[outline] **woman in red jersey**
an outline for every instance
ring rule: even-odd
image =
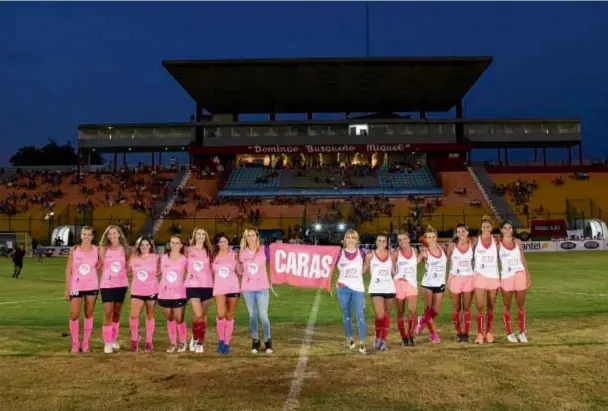
[[[70,301],[69,327],[72,340],[71,352],[90,352],[90,339],[93,327],[94,310],[99,290],[99,281],[96,268],[99,257],[97,246],[92,245],[93,229],[85,225],[81,230],[81,243],[71,248],[68,258],[65,274],[65,299]],[[82,347],[79,342],[79,326],[80,312],[84,301],[84,327]]]
[[[397,320],[398,328],[400,332],[403,346],[415,346],[414,332],[415,332],[417,309],[417,298],[418,294],[417,283],[417,267],[421,259],[420,255],[411,247],[409,234],[403,230],[398,233],[398,239],[399,249],[394,252],[395,272],[396,301],[397,309]],[[409,315],[408,320],[408,327],[406,332],[404,317],[406,308],[406,302]]]
[[[187,251],[188,263],[188,273],[185,284],[186,286],[187,297],[190,302],[193,311],[192,324],[192,339],[190,342],[190,351],[198,353],[203,353],[207,326],[207,315],[208,309],[213,299],[213,278],[210,263],[210,258],[213,253],[213,248],[207,232],[201,228],[195,228],[192,234],[190,245]]]
[[[492,235],[493,225],[490,217],[484,216],[482,219],[480,236],[473,240],[474,254],[475,290],[475,296],[477,311],[477,337],[475,341],[476,344],[493,343],[495,340],[492,333],[492,329],[494,318],[494,310],[497,293],[500,286],[500,280],[498,268],[498,240]]]
[[[504,221],[501,226],[502,237],[499,247],[499,256],[501,263],[501,285],[503,300],[503,315],[508,341],[514,343],[518,342],[527,343],[526,326],[525,302],[527,289],[531,286],[530,274],[520,240],[514,238],[513,224],[509,221]],[[513,294],[515,294],[515,298],[518,312],[518,322],[519,334],[516,336],[512,331],[512,321],[510,312]]]
[[[465,343],[469,342],[469,336],[471,317],[471,307],[473,296],[475,281],[475,275],[473,269],[473,249],[469,235],[468,227],[463,223],[457,225],[454,241],[449,244],[447,254],[450,265],[448,284],[452,302],[452,320],[457,332],[457,343]],[[462,321],[464,321],[464,330],[462,327]]]

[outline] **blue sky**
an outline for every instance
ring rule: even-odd
[[[365,56],[365,4],[361,2],[343,3],[71,3],[28,3],[0,3],[0,130],[4,143],[0,164],[5,164],[16,149],[25,144],[43,144],[50,138],[63,142],[77,139],[77,125],[81,123],[186,121],[195,104],[160,64],[162,59],[183,58],[231,58]],[[604,121],[608,107],[608,3],[474,3],[386,3],[374,2],[370,4],[371,55],[381,56],[494,55],[494,63],[465,98],[465,117],[574,117],[582,120],[585,157],[608,156]]]

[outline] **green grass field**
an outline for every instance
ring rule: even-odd
[[[271,297],[270,314],[276,354],[251,356],[245,304],[239,301],[232,356],[220,356],[214,352],[216,337],[212,311],[206,354],[164,354],[167,342],[165,324],[159,309],[154,354],[132,353],[125,350],[111,355],[103,354],[100,333],[101,305],[98,301],[91,354],[69,354],[70,339],[61,335],[67,332],[68,303],[62,300],[64,259],[47,259],[42,266],[28,259],[20,280],[10,279],[12,267],[8,259],[0,262],[0,410],[278,410],[283,409],[332,410],[606,410],[608,406],[608,252],[527,254],[532,275],[533,288],[529,292],[527,308],[529,345],[509,344],[505,341],[501,318],[502,309],[498,307],[495,329],[497,344],[480,346],[456,344],[450,318],[449,295],[445,300],[438,328],[443,343],[434,346],[421,337],[417,348],[401,348],[394,318],[390,335],[392,351],[364,356],[345,350],[340,311],[336,297],[323,293],[309,356],[297,401],[286,404],[300,357],[300,350],[316,291],[283,287],[277,287],[278,298]],[[129,347],[128,299],[122,314],[121,345]],[[368,303],[368,335],[373,336],[372,310]]]

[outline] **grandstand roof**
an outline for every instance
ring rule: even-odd
[[[419,111],[434,112],[449,111],[460,101],[492,62],[493,58],[486,56],[471,57],[406,57],[336,58],[216,60],[166,60],[161,63],[192,98],[202,107],[214,114],[242,113],[373,112],[415,112]]]

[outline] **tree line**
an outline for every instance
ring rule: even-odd
[[[61,146],[54,140],[50,139],[46,145],[37,147],[32,145],[19,148],[14,155],[11,156],[9,160],[12,165],[16,167],[31,166],[49,166],[78,165],[78,154],[76,150],[69,141]],[[103,165],[105,161],[99,152],[91,152],[91,165]],[[84,162],[88,163],[88,155]]]

